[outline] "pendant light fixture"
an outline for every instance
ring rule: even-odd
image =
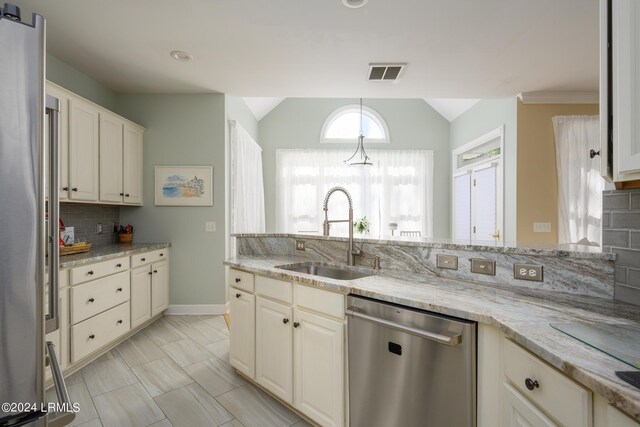
[[[347,165],[352,166],[358,165],[367,166],[372,166],[371,160],[367,154],[364,148],[363,118],[362,98],[360,98],[360,134],[358,138],[358,142],[356,150],[352,156],[348,159],[344,161]]]

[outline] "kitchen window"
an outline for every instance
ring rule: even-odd
[[[361,118],[359,105],[347,105],[336,110],[328,117],[323,126],[320,139],[320,143],[356,143],[357,139],[360,134],[360,128]],[[366,143],[389,143],[390,141],[388,128],[382,116],[376,111],[363,105],[362,110],[362,128]]]
[[[367,150],[373,161],[373,167],[349,167],[342,162],[352,154],[351,150],[284,150],[277,150],[277,202],[276,207],[277,227],[280,232],[321,234],[324,216],[322,204],[327,191],[334,186],[343,186],[352,194],[355,221],[365,216],[369,219],[371,236],[391,236],[390,223],[396,223],[398,232],[403,231],[420,231],[422,237],[432,237],[433,197],[433,152],[428,150]],[[329,219],[347,218],[348,206],[346,197],[336,194],[329,202]],[[345,223],[332,224],[331,235],[345,235],[349,232]]]

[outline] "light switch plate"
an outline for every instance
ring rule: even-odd
[[[482,259],[472,258],[471,261],[471,272],[474,273],[489,275],[495,275],[496,270],[495,265],[496,265],[495,261],[486,259]]]
[[[536,233],[550,233],[551,231],[551,223],[547,222],[537,222],[533,224],[533,231]]]
[[[206,222],[205,229],[206,232],[215,232],[216,230],[216,222]]]
[[[306,249],[305,241],[303,240],[297,240],[295,241],[296,245],[296,250],[301,251],[305,251]]]
[[[437,267],[442,269],[446,269],[457,270],[458,268],[458,257],[454,255],[441,254],[437,254]]]
[[[516,263],[514,266],[514,279],[542,282],[543,280],[543,266],[539,265],[529,264],[520,264]]]

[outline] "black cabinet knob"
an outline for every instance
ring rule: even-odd
[[[298,322],[294,322],[293,325],[294,328],[298,328],[300,325],[300,323]]]
[[[124,193],[121,193],[118,195],[123,196],[124,196]]]
[[[162,257],[165,255],[162,253],[160,253],[159,256]]]
[[[78,188],[77,187],[73,187],[72,190],[73,192],[77,192],[78,190]]]
[[[127,193],[126,192],[125,197],[130,197],[130,195],[131,194]]]
[[[239,293],[237,293],[235,294],[236,298],[240,298],[241,296],[241,294]]]
[[[532,391],[536,388],[539,388],[539,384],[537,380],[534,380],[530,378],[526,378],[525,381],[525,385],[528,390]]]
[[[158,273],[158,270],[153,270],[153,273]]]
[[[148,272],[148,275],[152,275],[153,273],[152,272]]]
[[[118,287],[117,292],[122,292],[123,288],[119,288]]]
[[[141,260],[142,262],[146,261],[146,258],[141,258]]]
[[[90,270],[92,271],[88,271],[87,274],[89,275],[93,275],[94,273],[94,271]]]
[[[95,301],[94,298],[90,298],[89,297],[88,302],[93,303]]]
[[[289,319],[288,318],[285,318],[284,317],[283,322],[285,325],[289,323]]]
[[[241,282],[241,279],[239,278],[235,278],[235,282],[237,283]]]
[[[93,334],[89,336],[89,339],[93,340],[94,338],[95,340],[95,334],[94,336]]]
[[[123,322],[123,320],[118,320],[117,322],[118,324],[122,324]]]
[[[121,265],[123,264],[120,263],[116,264],[117,269],[118,268],[121,268],[123,266]]]
[[[591,159],[595,158],[596,156],[600,155],[600,151],[597,151],[597,152],[593,149],[591,149],[589,153]]]
[[[69,187],[67,186],[65,187],[63,187],[62,190],[64,191],[68,191],[69,189]]]

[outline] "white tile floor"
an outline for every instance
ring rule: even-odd
[[[228,358],[229,342],[227,327],[222,316],[165,316],[65,380],[72,401],[80,403],[81,409],[72,425],[87,427],[147,427],[204,427],[215,426],[234,427],[309,426],[306,422],[271,397],[248,383],[231,368]],[[48,390],[49,399],[55,399],[53,390]]]

